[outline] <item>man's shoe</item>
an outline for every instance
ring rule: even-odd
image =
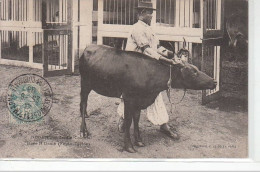
[[[161,125],[160,130],[160,131],[169,137],[174,140],[179,140],[179,135],[176,133],[175,133],[168,129],[167,130],[163,128],[162,127]]]
[[[121,116],[118,123],[118,130],[120,133],[124,133],[125,129],[124,120]]]

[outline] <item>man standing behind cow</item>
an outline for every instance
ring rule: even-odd
[[[159,46],[159,41],[156,37],[154,32],[152,31],[151,24],[152,14],[154,9],[151,2],[144,2],[140,1],[137,8],[138,16],[138,22],[133,25],[133,29],[128,38],[126,47],[126,51],[133,51],[143,53],[149,56],[158,60],[166,62],[172,64],[176,63],[172,60],[164,57],[173,57],[174,53]],[[157,97],[152,105],[147,108],[147,116],[150,122],[151,122],[155,125],[160,125],[160,131],[173,139],[178,139],[179,137],[177,134],[171,131],[169,125],[168,127],[169,116],[166,109],[165,105],[163,101],[161,92]],[[119,121],[119,131],[122,132],[124,131],[123,116],[124,118],[124,103],[122,100],[118,108],[118,113],[121,117]]]

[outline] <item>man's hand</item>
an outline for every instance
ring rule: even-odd
[[[167,52],[167,56],[170,60],[171,59],[174,57],[174,52],[170,51]]]
[[[183,62],[179,59],[168,59],[162,56],[161,57],[160,55],[159,60],[164,62],[168,64],[174,65],[178,65],[182,67],[184,66]]]
[[[185,66],[184,65],[183,61],[181,59],[177,58],[173,58],[172,60],[171,58],[172,64],[177,65],[181,67]]]

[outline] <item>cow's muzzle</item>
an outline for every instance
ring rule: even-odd
[[[218,83],[217,80],[213,80],[213,83],[211,88],[209,89],[215,89]]]

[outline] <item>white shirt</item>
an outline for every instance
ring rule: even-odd
[[[147,55],[152,57],[156,59],[160,59],[158,58],[162,55],[166,56],[165,55],[165,53],[166,49],[161,47],[158,50],[159,42],[154,32],[150,26],[143,22],[144,21],[139,20],[138,22],[133,25],[133,29],[130,33],[127,40],[126,49],[124,50],[129,51],[133,51],[143,53]],[[144,53],[141,48],[145,47],[143,46],[149,46],[149,48],[145,49]]]

